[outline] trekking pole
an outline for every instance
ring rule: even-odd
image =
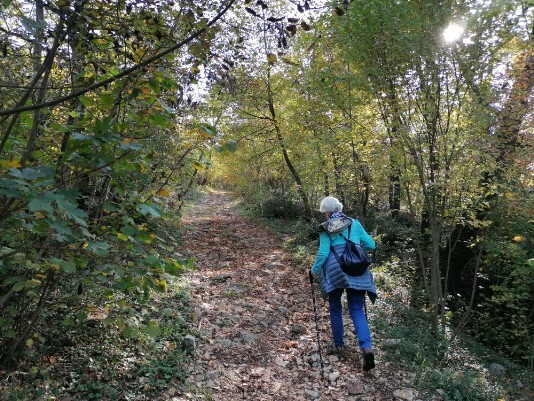
[[[321,378],[324,382],[324,367],[320,337],[319,325],[315,298],[314,279],[311,270],[309,272],[310,285],[311,283],[312,300],[314,313],[316,329],[317,337],[318,350],[320,362],[321,372]]]

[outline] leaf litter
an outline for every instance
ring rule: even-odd
[[[333,355],[324,355],[324,381],[321,374],[308,273],[309,266],[299,265],[267,229],[237,214],[231,207],[230,194],[213,191],[206,195],[183,221],[183,245],[197,260],[197,270],[190,273],[192,302],[194,306],[196,345],[195,356],[190,364],[191,375],[182,394],[172,397],[173,401],[207,399],[216,401],[243,400],[359,400],[363,401],[396,399],[393,394],[413,400],[417,400],[416,391],[410,387],[416,376],[408,372],[388,372],[389,363],[380,364],[380,350],[376,348],[377,368],[369,373],[363,373],[360,355],[348,316],[345,316],[346,336],[351,345],[343,358]],[[320,297],[316,289],[323,352],[331,338],[327,305]],[[441,398],[432,396],[426,400]]]

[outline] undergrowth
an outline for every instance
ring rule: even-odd
[[[54,334],[43,338],[35,338],[33,347],[28,347],[15,366],[0,366],[0,400],[4,401],[69,399],[73,401],[82,400],[143,400],[159,398],[170,390],[179,393],[188,376],[187,365],[191,357],[185,349],[184,340],[192,316],[187,284],[184,277],[165,277],[165,291],[153,293],[150,299],[134,292],[127,296],[115,307],[109,306],[102,315],[82,321],[74,321],[72,325],[60,329],[51,324],[59,319],[56,315],[45,315],[41,324]],[[178,243],[180,231],[174,221],[161,221],[154,229],[159,236],[172,239],[173,244]],[[188,198],[182,210],[182,215],[191,211],[191,204],[197,203],[201,194],[195,193]],[[177,249],[169,246],[158,251],[174,258]],[[110,321],[105,318],[108,313],[116,318]]]

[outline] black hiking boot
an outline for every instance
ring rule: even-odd
[[[363,370],[367,372],[368,371],[369,371],[375,367],[374,356],[373,352],[371,351],[367,352],[364,352],[363,357],[364,361],[363,366]]]

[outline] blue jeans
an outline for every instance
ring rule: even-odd
[[[364,312],[365,292],[346,288],[349,311],[355,328],[355,332],[358,338],[358,342],[361,349],[369,349],[372,347],[371,336],[367,320]],[[341,297],[343,293],[344,289],[337,289],[328,294],[332,333],[335,346],[340,347],[344,346],[344,339],[343,341],[344,332]]]

